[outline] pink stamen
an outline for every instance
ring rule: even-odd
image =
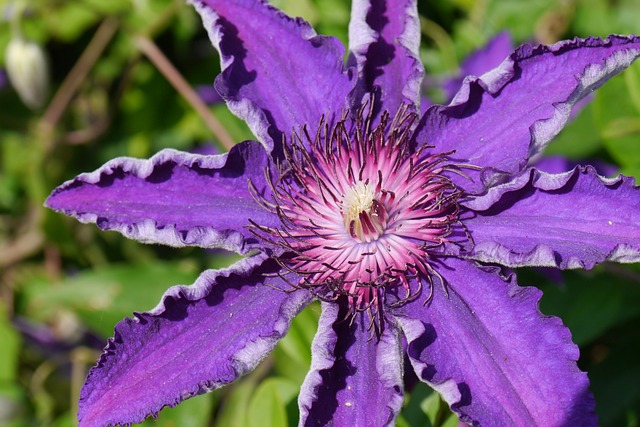
[[[272,185],[274,200],[262,203],[265,207],[274,206],[283,224],[279,229],[260,227],[261,237],[289,250],[278,260],[303,278],[298,286],[313,287],[315,293],[332,300],[345,294],[353,313],[363,311],[381,317],[379,300],[385,292],[399,286],[403,288],[407,298],[412,298],[422,287],[421,275],[431,284],[434,271],[430,265],[430,251],[447,241],[458,216],[458,190],[442,173],[446,169],[444,156],[428,156],[421,150],[411,152],[411,127],[417,117],[403,106],[391,122],[388,112],[383,113],[379,124],[371,130],[371,117],[365,117],[364,108],[358,112],[354,124],[344,117],[330,131],[323,120],[313,140],[304,127],[300,136],[295,134],[285,147],[286,166],[281,166],[281,175]],[[415,280],[418,290],[410,289]]]

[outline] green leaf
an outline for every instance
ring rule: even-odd
[[[17,377],[19,357],[19,353],[21,345],[20,335],[15,331],[6,314],[4,305],[0,303],[0,334],[2,345],[2,349],[0,352],[0,383],[8,383],[16,381]]]
[[[311,360],[311,344],[317,329],[320,312],[320,307],[319,303],[314,303],[303,310],[299,315],[295,317],[287,334],[281,341],[279,345],[285,354],[287,358],[306,364],[310,364]]]
[[[420,403],[420,407],[424,414],[425,414],[432,425],[438,425],[438,417],[441,407],[441,401],[440,396],[436,393],[429,393],[423,398]]]
[[[208,426],[212,412],[220,396],[220,392],[217,390],[214,392],[193,397],[182,402],[173,408],[167,407],[160,412],[158,419],[148,419],[141,426],[148,427],[204,427]]]
[[[301,384],[311,364],[311,344],[317,329],[320,310],[319,302],[312,304],[295,317],[289,330],[283,339],[279,342],[274,351],[274,357],[275,369],[280,375],[285,376],[295,382]]]
[[[286,13],[292,17],[301,17],[312,25],[316,24],[318,20],[318,12],[311,0],[272,0],[271,4]]]
[[[26,310],[35,320],[46,321],[65,312],[75,312],[90,327],[105,336],[111,336],[114,325],[124,317],[130,316],[133,312],[151,309],[157,304],[161,296],[168,287],[178,284],[191,284],[199,273],[194,265],[186,263],[157,262],[139,265],[116,265],[83,272],[54,284],[50,283],[45,279],[36,279],[24,284],[24,294],[26,302]]]
[[[519,0],[490,0],[486,12],[489,18],[486,23],[495,29],[508,29],[516,40],[525,40],[530,38],[535,31],[537,23],[543,16],[547,12],[554,9],[556,2],[552,0],[531,0],[526,2]]]
[[[81,2],[73,1],[75,2],[62,2],[58,8],[52,8],[43,12],[42,17],[46,20],[49,31],[58,38],[64,41],[70,42],[75,40],[99,19],[99,15]]]
[[[640,165],[640,143],[638,143],[637,126],[637,120],[640,119],[640,114],[633,114],[636,109],[633,101],[628,95],[630,89],[625,79],[629,79],[625,74],[631,71],[627,70],[622,76],[617,76],[613,78],[599,90],[593,102],[594,118],[597,126],[604,141],[604,145],[611,157],[623,167]],[[634,64],[632,68],[638,68],[640,64]],[[635,69],[631,73],[636,73]]]
[[[405,406],[401,413],[401,422],[408,426],[413,426],[438,427],[445,426],[449,427],[450,425],[457,426],[458,420],[457,416],[451,412],[448,406],[442,399],[431,387],[424,383],[420,382],[413,388],[412,393],[406,394],[406,398]]]
[[[435,427],[439,427],[444,426],[449,427],[458,425],[458,417],[450,411],[448,405],[444,402],[439,394],[435,392],[432,392],[424,397],[420,403],[420,407],[425,415],[427,416],[429,422]]]
[[[640,67],[635,65],[628,68],[623,74],[624,79],[628,90],[629,97],[635,108],[637,114],[640,114]]]
[[[635,137],[640,136],[640,116],[636,117],[623,117],[617,118],[609,122],[604,128],[602,132],[602,136],[607,139],[622,138],[629,136]]]
[[[620,172],[622,175],[635,177],[636,181],[640,181],[640,165],[636,165],[638,166],[633,166],[621,167]]]
[[[101,0],[83,0],[85,7],[94,11],[101,14],[108,15],[113,15],[129,10],[131,7],[131,0],[111,0],[107,1]]]
[[[28,421],[28,411],[26,403],[26,395],[24,391],[19,385],[15,384],[0,383],[0,425],[4,427],[26,427],[30,425]]]
[[[593,345],[586,349],[581,357],[590,363],[587,367],[591,383],[591,388],[597,403],[596,408],[599,418],[599,425],[604,427],[633,426],[638,426],[629,422],[640,417],[640,368],[638,364],[638,354],[640,354],[640,317],[636,317],[613,331]]]
[[[0,425],[8,427],[18,427],[25,426],[26,423],[23,417],[25,410],[25,396],[24,392],[18,383],[18,377],[20,357],[21,342],[20,335],[15,331],[10,322],[6,313],[4,304],[0,304],[0,339],[2,343],[2,350],[0,350]]]
[[[342,0],[321,0],[315,2],[318,15],[318,22],[315,26],[316,30],[321,34],[325,34],[335,36],[342,42],[344,46],[348,46],[347,26],[350,19],[350,14],[349,3]]]
[[[575,13],[573,23],[573,29],[576,34],[597,36],[604,37],[612,33],[625,34],[637,32],[637,17],[640,16],[640,4],[635,0],[621,0],[614,2],[606,0],[581,0],[574,7]]]
[[[73,415],[69,412],[67,412],[62,415],[58,417],[55,421],[53,425],[55,427],[73,427],[77,426],[77,421],[74,415]]]
[[[404,418],[403,414],[400,414],[396,419],[396,427],[411,427],[411,424]],[[432,426],[428,426],[426,427],[430,427]]]
[[[215,116],[223,123],[225,123],[225,129],[235,141],[240,142],[249,139],[254,139],[252,132],[244,122],[235,116],[229,111],[225,104],[217,104],[212,107]]]
[[[577,160],[583,160],[594,156],[602,146],[602,141],[599,130],[595,123],[593,107],[588,105],[573,119],[567,125],[545,150],[545,154],[560,155]]]
[[[443,427],[457,427],[460,423],[458,418],[455,414],[451,413],[452,414],[448,415],[440,425]]]
[[[423,403],[431,398],[430,402],[434,400],[433,396],[437,397],[437,393],[425,383],[419,382],[408,396],[406,404],[401,413],[404,420],[408,426],[417,426],[432,427],[432,421],[435,420],[436,413],[433,413],[429,405],[423,408]]]
[[[273,377],[265,380],[259,385],[249,404],[247,418],[249,427],[280,427],[288,425],[287,404],[294,399],[297,395],[299,388],[297,384],[287,379]]]
[[[227,392],[220,406],[220,411],[216,420],[216,427],[246,427],[248,423],[248,408],[249,402],[256,389],[256,383],[250,378],[245,378],[223,390]]]
[[[622,277],[598,269],[593,271],[568,271],[563,274],[565,282],[560,287],[556,284],[548,284],[540,286],[544,293],[541,303],[541,311],[546,314],[558,315],[572,332],[573,340],[576,344],[583,345],[591,342],[606,331],[629,320],[634,317],[640,315],[640,288],[636,283]]]
[[[603,37],[611,33],[613,27],[615,26],[606,0],[582,0],[582,7],[577,7],[575,15],[574,25],[577,31],[581,33],[586,34]]]

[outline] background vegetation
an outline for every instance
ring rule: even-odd
[[[76,401],[84,379],[117,321],[135,311],[152,308],[169,285],[192,282],[203,269],[227,265],[236,258],[232,254],[141,245],[112,232],[105,233],[44,209],[42,203],[52,188],[81,172],[91,171],[115,156],[148,157],[165,146],[185,150],[224,151],[230,142],[253,138],[243,123],[231,115],[210,90],[219,69],[219,61],[194,11],[180,0],[0,0],[0,426],[75,426]],[[562,317],[582,350],[581,367],[589,372],[602,426],[639,426],[640,416],[640,266],[603,265],[593,270],[558,273],[521,271],[521,283],[543,288],[542,312]],[[428,73],[427,83],[433,88],[456,73],[461,60],[500,31],[508,29],[517,43],[535,40],[549,43],[568,37],[638,32],[640,4],[637,0],[419,0],[423,26],[422,58]],[[318,320],[318,306],[312,306],[296,319],[288,336],[256,371],[238,383],[162,411],[158,420],[148,420],[144,425],[197,427],[212,426],[297,426],[296,394],[310,362],[310,344]],[[640,176],[640,63],[608,83],[551,146],[550,151],[576,160],[595,159],[613,164],[623,173]],[[10,40],[20,35],[42,47],[49,59],[49,91],[35,91],[42,106],[27,107],[5,77],[5,52]],[[345,43],[350,3],[343,0],[273,0],[274,5],[310,21],[320,33],[335,35]],[[408,376],[408,393],[399,425],[453,426],[458,423],[435,393]]]

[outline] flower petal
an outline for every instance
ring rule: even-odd
[[[619,175],[619,168],[614,165],[598,159],[593,159],[579,162],[563,156],[544,155],[534,162],[532,166],[541,171],[552,174],[557,174],[567,172],[579,165],[584,166],[590,165],[595,168],[596,172],[600,175],[606,177],[611,177]],[[529,173],[529,170],[523,173]]]
[[[553,175],[534,169],[510,182],[490,189],[487,195],[474,199],[464,204],[476,212],[476,216],[464,221],[475,244],[470,255],[473,259],[510,266],[545,266],[565,268],[591,268],[602,261],[640,262],[640,190],[635,186],[633,178],[621,177],[609,179],[598,176],[593,167],[577,167],[572,171],[562,174]]]
[[[541,315],[537,307],[541,292],[535,288],[518,287],[513,276],[505,281],[494,268],[476,266],[473,262],[448,257],[441,266],[435,266],[444,279],[448,296],[436,280],[433,297],[427,305],[419,299],[405,305],[396,317],[408,340],[408,355],[418,376],[437,390],[464,422],[495,426],[590,426],[596,424],[593,399],[589,391],[587,375],[577,368],[579,349],[572,343],[569,330],[563,326],[559,318]]]
[[[270,150],[282,141],[282,137],[306,124],[315,131],[323,114],[331,121],[332,116],[339,117],[343,109],[348,106],[349,95],[355,84],[355,78],[345,71],[343,62],[344,48],[338,40],[332,37],[317,36],[309,24],[300,19],[292,19],[262,0],[190,0],[201,16],[213,45],[220,52],[222,72],[216,79],[215,87],[226,101],[230,110],[246,121],[256,137]]]
[[[640,37],[611,36],[605,40],[592,38],[561,42],[551,46],[522,46],[497,68],[479,78],[469,77],[450,106],[435,106],[428,110],[421,124],[418,140],[436,146],[442,152],[456,151],[450,156],[453,162],[479,166],[481,170],[464,170],[473,180],[456,175],[452,178],[459,186],[471,193],[478,194],[486,187],[502,182],[525,167],[529,158],[543,149],[565,124],[575,103],[600,86],[608,79],[630,65],[640,54]]]
[[[417,10],[416,0],[403,0],[394,2],[375,0],[355,0],[352,4],[352,10],[349,28],[349,47],[356,60],[359,74],[364,84],[364,90],[371,93],[377,85],[383,109],[389,110],[393,115],[402,102],[416,107],[420,105],[420,85],[425,71],[419,58],[420,26]]]
[[[312,366],[302,386],[299,401],[301,418],[300,425],[375,426],[392,425],[402,406],[403,400],[402,371],[403,367],[402,346],[397,326],[391,323],[385,323],[386,328],[380,338],[372,338],[372,332],[368,330],[369,320],[363,313],[358,314],[352,324],[344,305],[333,303],[323,303],[321,316],[317,333],[312,345]]]
[[[447,99],[449,100],[453,99],[463,83],[464,77],[469,75],[480,76],[499,66],[514,50],[513,42],[509,32],[503,31],[494,36],[486,45],[467,56],[461,65],[460,73],[458,77],[446,80],[443,84]]]
[[[147,415],[155,415],[164,406],[174,406],[184,399],[209,391],[229,383],[251,370],[269,353],[286,332],[293,317],[310,302],[310,294],[304,291],[286,292],[275,288],[289,290],[290,286],[277,277],[268,274],[279,270],[276,263],[260,255],[239,262],[228,269],[204,272],[193,286],[176,286],[169,289],[158,306],[150,312],[135,315],[120,322],[98,363],[91,371],[81,392],[79,414],[80,427],[90,427],[141,422]]]
[[[74,217],[85,223],[96,223],[101,229],[118,231],[127,237],[148,243],[159,243],[176,246],[218,247],[244,253],[262,244],[248,231],[249,218],[262,225],[279,224],[278,218],[257,203],[249,190],[248,179],[261,192],[269,191],[263,171],[268,161],[264,148],[258,142],[246,142],[236,146],[226,155],[204,156],[171,150],[163,150],[148,160],[116,158],[92,173],[82,174],[54,190],[46,202],[46,206]]]

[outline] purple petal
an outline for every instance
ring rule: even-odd
[[[206,104],[210,105],[214,105],[220,103],[222,99],[218,92],[214,89],[213,85],[208,84],[206,85],[200,85],[196,86],[196,91],[201,98]]]
[[[390,322],[386,323],[386,328],[380,338],[372,337],[372,332],[368,330],[369,320],[365,314],[361,313],[351,322],[344,306],[339,307],[337,303],[323,303],[321,316],[317,333],[312,345],[312,366],[302,386],[299,401],[301,418],[300,425],[310,426],[323,425],[350,426],[377,426],[392,425],[402,406],[403,396],[402,370],[403,368],[402,345],[397,327]]]
[[[420,85],[424,72],[419,56],[420,24],[415,0],[404,0],[392,2],[376,0],[355,0],[352,4],[351,21],[349,27],[350,50],[356,59],[358,70],[367,92],[373,92],[376,85],[379,89],[383,108],[389,110],[393,115],[401,103],[417,106],[420,104]]]
[[[462,63],[460,73],[458,77],[450,79],[444,82],[443,87],[447,95],[448,100],[452,100],[460,88],[463,82],[464,77],[469,75],[480,76],[499,66],[514,50],[513,42],[509,33],[504,31],[495,36],[483,47],[471,53]]]
[[[245,120],[255,135],[270,150],[282,141],[283,134],[287,135],[305,125],[316,128],[324,113],[330,122],[333,116],[338,117],[344,108],[349,106],[350,94],[355,84],[355,78],[345,71],[343,63],[344,48],[336,38],[317,36],[314,30],[303,20],[290,18],[264,1],[256,0],[189,0],[200,14],[214,46],[220,53],[222,73],[216,78],[215,87],[226,101],[230,110]]]
[[[592,167],[578,167],[572,171],[562,174],[552,175],[534,169],[511,182],[493,188],[484,196],[469,201],[464,204],[476,212],[476,216],[464,221],[475,244],[470,257],[479,260],[510,266],[547,266],[565,268],[591,268],[602,261],[640,262],[640,190],[635,186],[633,178],[621,177],[609,179],[598,176]]]
[[[464,75],[471,75],[480,76],[499,66],[514,49],[512,38],[508,32],[504,31],[494,36],[483,48],[477,50],[469,55],[463,62],[461,66],[461,70]]]
[[[96,223],[101,229],[118,231],[130,238],[149,243],[159,243],[175,246],[219,247],[245,254],[260,244],[247,228],[249,218],[262,225],[279,225],[279,219],[259,205],[249,190],[249,179],[262,193],[268,189],[263,171],[268,161],[264,148],[258,142],[246,142],[235,146],[227,155],[203,156],[171,150],[163,150],[148,160],[118,158],[107,163],[95,172],[83,174],[57,188],[46,201],[46,206],[74,217],[85,223]]]
[[[617,176],[619,172],[618,167],[598,159],[594,159],[580,162],[561,156],[548,156],[546,154],[532,164],[537,169],[552,174],[564,173],[573,169],[579,165],[583,166],[592,165],[599,175],[609,177]]]
[[[188,150],[192,153],[197,154],[204,156],[208,156],[221,154],[221,152],[217,146],[210,142],[205,142],[204,144],[195,146]]]
[[[269,353],[286,332],[293,317],[310,302],[310,293],[304,291],[284,292],[291,289],[282,279],[270,274],[278,271],[276,262],[268,261],[261,255],[241,261],[228,269],[204,272],[193,286],[176,286],[169,289],[158,306],[153,311],[122,320],[116,327],[114,337],[109,342],[97,365],[91,371],[81,392],[79,413],[80,427],[88,427],[141,422],[147,415],[155,415],[164,406],[174,406],[184,399],[209,391],[229,383],[251,370]]]
[[[427,109],[433,105],[434,105],[429,97],[425,95],[421,95],[420,108],[420,115],[422,116],[426,113]]]
[[[450,258],[436,269],[444,278],[447,294],[436,280],[433,297],[426,306],[421,298],[404,306],[397,318],[409,342],[408,354],[418,376],[437,390],[464,422],[495,426],[591,426],[596,424],[593,399],[588,389],[588,377],[576,367],[580,351],[571,341],[571,335],[559,318],[541,315],[537,307],[541,292],[534,288],[520,288],[513,277],[503,280],[497,268],[480,267],[469,261]]]
[[[568,119],[572,108],[583,97],[599,87],[608,79],[630,65],[640,54],[640,37],[611,36],[605,40],[594,38],[561,42],[551,46],[522,46],[497,68],[479,78],[468,78],[450,106],[435,106],[427,111],[419,139],[437,147],[443,152],[456,151],[451,157],[457,162],[479,166],[482,170],[464,170],[473,180],[455,176],[451,178],[461,187],[471,193],[480,193],[487,187],[506,180],[509,175],[516,174],[526,166],[528,158],[539,152],[562,128]]]

